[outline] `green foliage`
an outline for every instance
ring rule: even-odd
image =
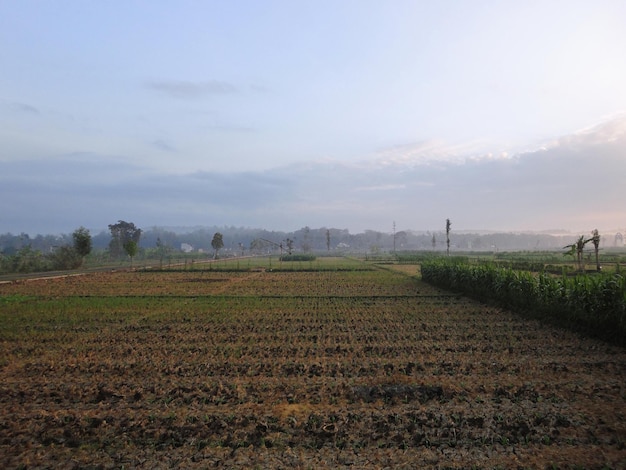
[[[30,272],[34,271],[42,264],[43,260],[40,252],[34,250],[33,251],[29,244],[21,249],[10,258],[10,271],[15,272]]]
[[[123,247],[125,252],[131,259],[135,257],[138,251],[138,244],[134,240],[130,240],[125,243],[124,243]]]
[[[430,253],[426,253],[398,252],[396,255],[396,259],[398,263],[403,264],[413,264],[420,263],[425,261],[434,259],[437,256]]]
[[[155,253],[159,260],[160,267],[162,268],[164,258],[170,254],[172,250],[167,244],[162,241],[160,237],[158,237],[157,236]]]
[[[82,263],[82,258],[72,246],[67,245],[56,248],[51,253],[44,255],[38,250],[32,249],[30,245],[23,247],[12,256],[4,256],[0,257],[0,272],[7,273],[22,273],[43,272],[55,270],[67,270],[79,268]]]
[[[52,253],[49,256],[52,270],[68,270],[75,269],[81,266],[83,259],[79,252],[73,246],[63,246],[58,248]]]
[[[50,270],[46,258],[37,250],[33,250],[29,244],[23,247],[12,256],[8,257],[5,263],[3,263],[7,272],[13,272],[24,273]]]
[[[92,239],[90,234],[88,230],[82,226],[75,230],[72,235],[73,241],[73,247],[76,252],[79,256],[83,258],[88,255],[89,255],[92,249]]]
[[[583,254],[585,245],[595,238],[585,239],[584,235],[581,235],[575,243],[565,246],[564,249],[570,249],[562,254],[565,256],[576,256],[576,259],[579,271],[584,271],[584,261]],[[599,234],[598,236],[597,241],[599,245]]]
[[[220,249],[223,248],[224,244],[223,240],[223,236],[220,232],[216,232],[213,237],[211,244],[212,247],[215,251],[215,257],[217,257],[217,254]]]
[[[283,255],[280,257],[280,261],[314,261],[316,258],[316,256],[311,254],[286,254],[288,255]]]
[[[448,289],[461,292],[484,301],[492,301],[511,309],[528,313],[541,318],[621,344],[626,344],[626,279],[619,274],[563,276],[556,277],[544,272],[537,274],[484,264],[475,266],[439,259],[424,262],[421,267],[423,281]]]
[[[142,231],[133,224],[135,223],[129,223],[121,220],[116,224],[111,224],[108,226],[111,233],[111,239],[109,246],[110,253],[113,258],[119,258],[124,253],[128,254],[126,247],[129,242],[133,242],[138,246]]]
[[[0,296],[0,305],[6,305],[11,304],[22,303],[31,300],[35,299],[37,297],[20,294],[14,294],[8,295]]]

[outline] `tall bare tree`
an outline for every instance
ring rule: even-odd
[[[447,253],[448,257],[450,253],[450,240],[449,236],[451,229],[451,224],[450,219],[446,219],[446,235]]]
[[[601,271],[601,267],[599,261],[599,250],[600,240],[601,238],[599,233],[597,229],[592,230],[592,238],[590,239],[594,246],[595,256],[596,265],[596,269],[597,271]]]

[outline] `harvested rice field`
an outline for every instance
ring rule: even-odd
[[[17,469],[300,468],[626,468],[626,350],[553,327],[424,284],[406,265],[401,273],[366,263],[328,259],[302,269],[194,269],[174,271],[119,271],[0,284],[0,467]]]

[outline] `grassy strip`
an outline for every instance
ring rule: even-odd
[[[622,345],[626,345],[626,279],[619,274],[605,275],[581,275],[574,277],[554,277],[544,272],[537,274],[489,265],[474,266],[459,262],[438,259],[425,262],[421,266],[422,280],[442,288],[460,292],[483,301],[493,301],[502,306],[544,320]]]

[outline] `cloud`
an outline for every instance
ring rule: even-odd
[[[161,92],[171,97],[179,99],[192,99],[201,97],[207,95],[219,95],[234,94],[239,92],[238,88],[234,85],[228,82],[215,80],[210,80],[202,82],[180,81],[155,81],[145,84],[149,88]]]
[[[378,185],[372,186],[358,187],[354,188],[354,191],[388,191],[401,189],[405,189],[407,185],[401,184],[387,184],[385,185]]]
[[[488,158],[406,164],[402,161],[383,166],[375,159],[350,165],[328,160],[253,172],[195,172],[173,175],[145,169],[127,162],[123,157],[78,153],[37,161],[0,162],[0,231],[40,233],[69,232],[81,225],[96,229],[120,219],[130,220],[141,226],[235,225],[283,230],[297,229],[304,226],[346,228],[355,231],[367,229],[389,230],[395,220],[399,229],[431,230],[439,228],[448,217],[457,229],[516,230],[623,228],[626,218],[623,202],[626,198],[626,134],[602,141],[596,133],[588,132],[576,139],[560,140],[561,144],[504,158]]]
[[[174,152],[175,150],[174,148],[165,141],[160,139],[158,139],[154,141],[153,140],[152,145],[158,149],[165,152]]]
[[[267,86],[256,83],[254,83],[249,85],[249,89],[253,92],[262,94],[267,93],[271,91]]]
[[[248,133],[257,131],[254,127],[223,123],[216,123],[212,125],[201,126],[199,130],[206,131],[224,132],[233,133]]]
[[[563,146],[574,146],[600,144],[604,144],[618,141],[626,137],[626,113],[620,113],[608,119],[593,126],[579,131],[573,134],[562,137],[551,143],[547,144],[548,147]]]
[[[35,107],[31,105],[25,103],[13,101],[4,100],[0,100],[0,103],[3,103],[6,108],[14,112],[30,114],[40,114],[40,111]]]
[[[492,157],[493,144],[481,141],[476,141],[460,144],[450,145],[443,141],[435,140],[426,141],[394,146],[379,150],[372,158],[379,166],[384,167],[403,165],[405,166],[424,165],[439,165],[443,163],[462,163],[468,159],[479,159]],[[498,154],[503,154],[506,150],[501,150]]]

